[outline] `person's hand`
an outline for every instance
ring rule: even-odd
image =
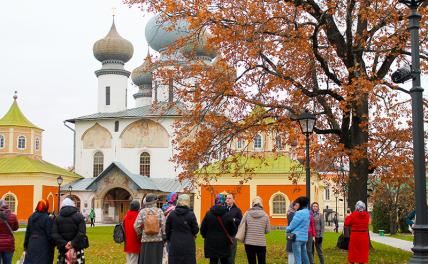
[[[66,249],[68,250],[72,248],[71,242],[70,241],[68,242],[67,243],[65,246]]]

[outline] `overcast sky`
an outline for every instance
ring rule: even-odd
[[[1,14],[0,19],[0,117],[4,115],[11,105],[14,91],[18,91],[20,107],[29,120],[44,130],[43,155],[45,160],[64,167],[73,165],[73,133],[63,125],[63,121],[70,118],[95,113],[97,104],[97,79],[93,71],[100,69],[101,65],[93,56],[92,49],[94,42],[108,34],[112,20],[112,7],[116,8],[116,24],[118,32],[134,45],[134,56],[124,67],[130,71],[141,64],[147,52],[147,46],[144,36],[145,23],[151,16],[134,7],[130,8],[122,3],[122,0],[75,0],[71,1],[57,0],[45,0],[39,1],[29,0],[11,1],[1,0],[0,5]],[[128,96],[129,106],[133,107],[134,103],[132,95],[137,89],[130,82]],[[423,86],[428,89],[426,80]]]

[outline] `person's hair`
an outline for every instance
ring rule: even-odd
[[[311,205],[311,210],[315,204],[318,205],[319,208],[319,203],[317,202],[313,202]]]
[[[234,198],[234,194],[232,193],[227,193],[226,197],[229,195],[233,196],[231,197]]]
[[[294,201],[297,203],[299,203],[300,207],[299,210],[303,209],[304,208],[308,207],[309,201],[309,199],[307,197],[303,196],[299,197]]]
[[[130,210],[133,211],[139,211],[140,209],[140,202],[137,200],[133,200],[132,202],[131,200],[130,206]]]

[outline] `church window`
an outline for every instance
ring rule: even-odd
[[[272,206],[273,208],[272,213],[275,215],[282,214],[280,215],[286,214],[286,199],[283,194],[277,194],[273,197],[272,202]]]
[[[38,150],[40,149],[40,140],[41,139],[37,138],[35,140],[35,149]]]
[[[93,172],[93,176],[95,177],[99,175],[103,170],[104,160],[104,156],[102,152],[99,151],[94,154]]]
[[[110,86],[107,86],[106,89],[106,105],[110,105]]]
[[[325,200],[330,200],[330,190],[329,186],[326,186],[325,189]]]
[[[0,135],[0,149],[4,148],[5,146],[5,139],[3,135]]]
[[[254,139],[254,149],[261,149],[262,147],[262,139],[261,135],[257,134]]]
[[[26,138],[23,136],[19,136],[18,139],[18,149],[25,149],[26,145]]]
[[[117,132],[119,131],[119,121],[115,121],[114,131]]]
[[[140,175],[145,176],[151,177],[150,176],[150,154],[146,152],[143,152],[140,156]]]
[[[243,148],[245,143],[243,139],[238,139],[236,145],[237,149],[239,149]]]
[[[7,193],[3,198],[8,206],[11,212],[16,213],[17,205],[17,200],[15,195],[11,193]]]
[[[282,140],[280,136],[278,134],[275,139],[275,146],[276,150],[282,150],[283,146],[282,145]]]

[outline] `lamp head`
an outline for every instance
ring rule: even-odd
[[[57,182],[59,186],[62,185],[63,181],[63,180],[62,176],[58,176],[57,178]]]

